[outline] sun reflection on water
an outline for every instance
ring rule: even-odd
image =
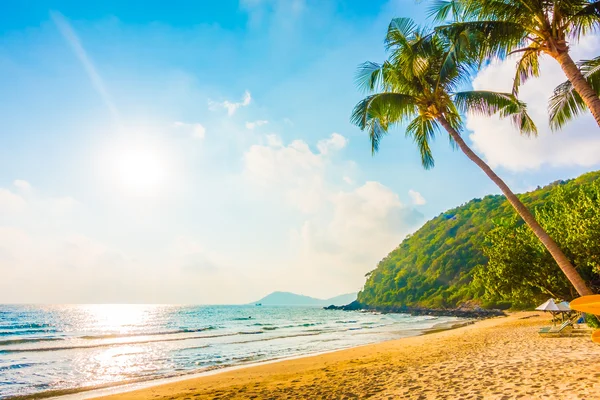
[[[89,319],[89,323],[99,329],[108,332],[113,332],[126,333],[136,328],[143,328],[149,318],[152,311],[156,306],[150,305],[126,304],[96,304],[84,306]]]
[[[156,358],[156,349],[151,343],[143,344],[138,342],[134,345],[119,342],[131,340],[128,335],[133,334],[137,340],[148,337],[144,335],[152,321],[160,312],[159,306],[153,305],[121,304],[97,304],[82,306],[85,316],[85,323],[87,329],[96,332],[102,332],[102,336],[87,336],[89,344],[103,343],[109,345],[109,347],[102,346],[91,350],[87,357],[76,358],[73,362],[87,376],[86,385],[92,386],[108,382],[123,381],[136,377],[144,376],[160,367],[153,362]]]

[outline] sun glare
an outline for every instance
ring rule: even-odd
[[[164,157],[157,149],[147,145],[141,144],[131,144],[124,146],[120,146],[110,157],[109,162],[112,166],[113,174],[113,178],[117,182],[124,188],[126,192],[138,195],[148,195],[156,193],[165,180],[167,173],[167,166]]]
[[[92,304],[83,306],[90,318],[89,323],[94,325],[98,329],[105,331],[113,331],[124,332],[128,331],[137,325],[142,324],[154,307],[149,305],[125,304]]]

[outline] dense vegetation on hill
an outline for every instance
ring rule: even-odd
[[[545,300],[550,297],[568,300],[578,296],[573,287],[534,234],[515,217],[496,225],[486,236],[483,252],[488,258],[487,264],[476,267],[472,285],[483,289],[483,300],[489,302],[507,302],[518,308],[531,306]],[[536,218],[542,226],[555,240],[591,290],[597,293],[600,288],[600,180],[594,182],[580,185],[574,190],[565,190],[561,187],[555,188],[547,202],[536,210]]]
[[[520,226],[513,209],[502,195],[491,195],[481,199],[475,199],[461,206],[446,212],[429,221],[420,229],[412,235],[408,237],[379,263],[376,269],[367,274],[367,280],[363,289],[358,296],[358,300],[362,303],[374,306],[418,306],[435,308],[446,307],[455,307],[466,302],[475,301],[485,306],[493,306],[498,302],[519,303],[509,296],[486,292],[483,276],[473,282],[473,276],[475,271],[485,267],[488,263],[489,251],[484,252],[484,248],[491,245],[490,239],[485,237],[495,228],[502,225],[509,225],[513,230]],[[556,182],[531,192],[518,196],[531,210],[542,210],[548,207],[552,197],[559,192],[568,194],[577,192],[583,188],[600,184],[600,171],[582,175],[574,180]],[[538,249],[538,257],[544,257],[546,252],[542,249]],[[520,302],[520,306],[532,300],[531,296]],[[555,237],[559,244],[565,240]],[[503,245],[510,247],[510,243],[505,241]],[[540,295],[539,289],[533,294]],[[493,275],[485,279],[494,279]],[[571,251],[570,258],[575,257]],[[524,226],[522,231],[527,232]]]

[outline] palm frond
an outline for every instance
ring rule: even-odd
[[[445,53],[440,72],[440,81],[443,82],[454,74],[454,75],[465,78],[469,76],[469,71],[458,71],[459,69],[463,69],[470,65],[474,65],[475,63],[470,56],[473,53],[472,48],[474,41],[469,31],[465,30],[466,31],[457,32],[457,35],[450,41],[446,44],[447,50]]]
[[[597,76],[600,72],[600,56],[590,60],[583,60],[577,63],[584,76],[588,80]]]
[[[433,168],[435,164],[432,152],[431,153],[430,143],[434,138],[439,126],[436,120],[430,119],[422,115],[419,115],[408,124],[406,130],[406,135],[412,138],[417,145],[421,158],[422,165],[425,169],[429,169]]]
[[[574,90],[570,81],[565,81],[554,89],[553,95],[549,98],[549,121],[551,130],[556,130],[560,129],[570,121],[586,111],[587,107],[579,94]]]
[[[525,83],[530,77],[539,77],[539,62],[538,49],[536,45],[532,45],[526,49],[517,63],[516,73],[513,82],[512,94],[517,95],[521,84]]]
[[[526,104],[516,98],[513,94],[488,91],[466,91],[453,94],[453,100],[459,110],[464,113],[472,113],[486,116],[490,116],[498,113],[501,118],[510,117],[512,122],[519,130],[521,134],[528,135],[537,135],[537,129],[533,121],[528,114]]]
[[[351,118],[351,122],[356,125],[362,130],[368,130],[372,146],[372,153],[377,152],[382,138],[387,133],[390,126],[404,121],[416,112],[416,101],[413,96],[397,93],[389,92],[385,92],[368,96],[359,102],[354,109]]]
[[[570,81],[565,81],[555,88],[553,94],[549,100],[549,120],[551,129],[557,130],[565,126],[568,122],[582,114],[587,110],[587,106],[579,94],[574,89]],[[583,75],[595,91],[600,95],[600,56],[590,60],[583,60],[577,63]]]
[[[570,15],[566,24],[569,29],[569,36],[578,40],[584,35],[591,32],[592,30],[600,28],[600,1],[591,1],[572,15]],[[581,1],[577,2],[581,4]]]
[[[387,34],[385,40],[385,44],[388,49],[393,46],[400,47],[404,48],[409,46],[409,37],[418,29],[418,25],[410,18],[395,18],[389,23]]]
[[[469,41],[468,46],[462,45],[463,50],[468,48],[472,56],[482,61],[486,59],[494,57],[503,58],[513,49],[520,47],[525,43],[527,32],[521,24],[508,21],[487,21],[475,21],[457,22],[446,25],[438,26],[435,30],[453,43],[465,40],[467,37]]]
[[[464,1],[460,0],[434,0],[428,8],[427,12],[427,16],[437,22],[445,21],[451,16],[455,21],[463,14],[464,8]]]
[[[368,61],[358,66],[357,72],[355,78],[355,84],[361,91],[366,92],[371,92],[375,90],[382,85],[383,81],[383,65]]]
[[[411,18],[394,18],[389,26],[385,41],[386,47],[391,52],[390,61],[401,69],[406,76],[417,76],[423,74],[430,66],[427,54],[430,49],[431,34],[423,30],[420,30],[417,24]]]

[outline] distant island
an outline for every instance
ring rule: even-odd
[[[308,296],[287,292],[276,291],[250,304],[259,304],[265,306],[325,306],[334,305],[339,306],[351,303],[357,299],[357,293],[350,293],[341,295],[327,299],[320,299]]]

